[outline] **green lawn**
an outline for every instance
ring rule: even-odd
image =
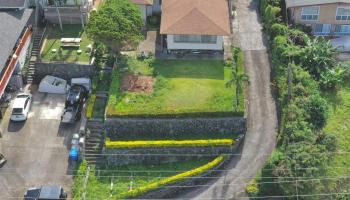
[[[325,128],[324,131],[330,134],[333,134],[337,139],[337,152],[350,152],[350,83],[349,81],[336,95],[333,93],[324,94],[330,105],[330,115]],[[327,169],[327,176],[348,176],[350,173],[350,154],[336,154],[332,156],[333,158]],[[330,185],[329,186],[331,190],[337,188],[337,192],[341,188],[349,190],[349,179],[346,184],[339,180],[337,181],[329,181]],[[348,179],[340,179],[345,181]]]
[[[230,88],[226,88],[225,85],[231,78],[231,67],[225,67],[223,61],[203,60],[204,61],[194,60],[156,60],[149,65],[153,66],[147,69],[148,64],[144,65],[139,64],[135,65],[128,65],[129,71],[139,74],[154,74],[157,78],[153,94],[132,93],[128,92],[121,94],[119,88],[121,76],[118,72],[114,72],[108,107],[108,116],[131,116],[168,115],[183,115],[215,113],[234,114],[243,116],[244,106],[243,94],[240,100],[240,108],[233,108],[233,100],[235,97],[235,87]]]
[[[78,62],[83,63],[88,63],[90,59],[90,55],[87,51],[87,45],[94,43],[90,40],[89,40],[83,30],[81,25],[63,25],[63,31],[60,30],[59,26],[53,27],[48,28],[48,33],[46,42],[43,50],[41,56],[43,61],[58,61],[72,63]],[[60,45],[61,45],[60,38],[82,38],[82,42],[80,43],[80,47],[65,47],[61,48]],[[82,50],[82,53],[79,55],[77,52],[78,49]],[[52,49],[56,49],[58,52],[52,52]]]
[[[174,163],[154,165],[131,165],[120,167],[111,167],[93,171],[90,174],[87,185],[86,199],[116,199],[116,196],[128,191],[130,187],[132,180],[132,188],[135,189],[142,186],[145,186],[155,181],[160,179],[178,174],[182,172],[190,170],[206,164],[212,160],[212,158],[204,158],[196,160],[190,161],[186,161],[179,163]],[[73,189],[74,193],[74,199],[81,199],[81,187],[83,183],[83,176],[79,176],[74,179],[74,185]],[[111,182],[113,184],[111,187]]]

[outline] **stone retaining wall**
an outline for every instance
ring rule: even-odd
[[[102,151],[107,161],[107,165],[119,166],[123,165],[136,164],[152,164],[156,165],[158,164],[178,162],[191,160],[206,157],[214,157],[221,154],[231,154],[237,150],[242,142],[243,138],[242,134],[237,140],[236,138],[234,145],[230,146],[224,146],[202,147],[177,147],[149,148],[124,148],[116,149],[118,148],[110,149],[107,148]]]
[[[160,119],[152,118],[143,119],[139,118],[107,118],[105,123],[108,135],[112,139],[117,139],[119,135],[128,135],[132,137],[137,137],[143,135],[161,137],[172,135],[174,136],[178,135],[187,134],[206,134],[211,133],[217,135],[219,139],[220,134],[225,134],[232,133],[233,136],[241,134],[245,134],[246,130],[246,119],[239,117],[224,117],[220,118],[176,118],[170,119],[158,118]]]
[[[71,78],[84,77],[92,77],[94,73],[94,66],[89,64],[79,64],[57,63],[50,63],[38,62],[40,63],[36,63],[35,67],[36,67],[34,82],[36,83],[40,83],[41,79],[45,77],[46,75],[50,75],[65,79],[66,80],[70,80]]]

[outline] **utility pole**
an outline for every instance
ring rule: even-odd
[[[292,66],[290,66],[294,63],[291,64],[290,62],[288,65],[287,73],[288,73],[287,77],[288,77],[288,102],[291,100],[292,96],[292,92],[293,78]]]

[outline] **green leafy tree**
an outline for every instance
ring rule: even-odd
[[[128,0],[110,0],[103,4],[101,8],[97,11],[92,12],[89,21],[87,25],[86,30],[87,35],[95,41],[103,44],[115,53],[120,51],[123,47],[130,46],[135,47],[142,38],[141,30],[143,26],[143,22],[141,16],[139,8]]]
[[[307,121],[312,124],[315,130],[321,130],[326,124],[327,119],[328,115],[328,108],[326,100],[321,97],[322,96],[316,95],[312,95],[306,103],[305,108],[307,115]]]
[[[337,54],[337,50],[332,46],[330,42],[322,38],[315,38],[315,39],[307,41],[307,45],[305,46],[301,52],[300,60],[300,64],[309,71],[310,74],[317,80],[319,80],[323,71],[327,69],[333,68],[335,67],[337,62],[336,63],[335,55]]]
[[[336,90],[337,90],[337,87],[343,83],[343,79],[345,74],[345,71],[339,66],[337,66],[337,67],[329,69],[328,68],[320,74],[320,84],[323,89]]]

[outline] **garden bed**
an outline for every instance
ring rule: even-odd
[[[42,61],[47,62],[56,62],[79,63],[89,63],[90,59],[90,54],[87,46],[94,43],[88,39],[81,26],[82,25],[63,25],[63,31],[61,31],[59,26],[51,27],[47,28],[47,35],[42,52],[41,53],[41,57]],[[61,47],[61,38],[81,38],[80,47]],[[79,54],[78,50],[82,50]]]
[[[120,66],[128,71],[124,72],[114,71],[107,112],[108,117],[139,117],[162,116],[166,117],[195,116],[243,116],[244,110],[244,95],[241,95],[239,107],[234,107],[233,103],[235,98],[235,87],[227,88],[225,85],[232,77],[230,66],[225,66],[224,61],[216,61],[208,60],[204,61],[194,60],[154,60],[145,60],[145,62],[132,60],[128,60],[126,66]],[[149,94],[145,93],[121,92],[120,87],[123,75],[130,73],[141,75],[153,75],[156,80],[153,93]],[[244,70],[241,66],[240,71]]]

